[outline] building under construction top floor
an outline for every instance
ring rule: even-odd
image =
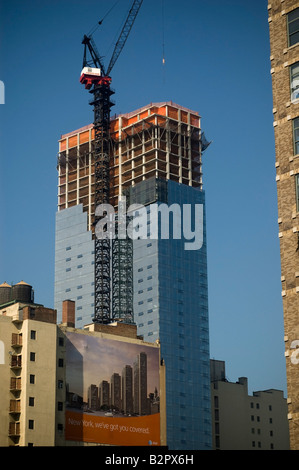
[[[110,174],[110,203],[117,208],[119,194],[123,194],[124,190],[146,179],[153,177],[172,180],[190,186],[202,189],[202,167],[201,162],[202,152],[207,145],[201,131],[200,124],[200,117],[198,113],[171,102],[164,102],[150,104],[132,112],[112,117],[110,129],[111,141]],[[83,210],[88,212],[88,229],[92,230],[94,219],[94,198],[95,192],[94,169],[94,125],[90,124],[67,134],[62,135],[59,144],[58,167],[58,211],[79,204],[83,204]]]

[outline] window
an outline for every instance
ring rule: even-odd
[[[299,154],[299,118],[295,118],[293,121],[293,137],[294,155],[295,155]]]
[[[289,13],[287,16],[288,32],[288,46],[291,46],[299,42],[299,8],[297,8]]]
[[[30,361],[34,362],[35,360],[35,352],[30,352]]]
[[[63,337],[59,337],[59,346],[64,346],[64,338]]]
[[[291,97],[291,101],[295,101],[295,100],[299,99],[299,62],[297,62],[290,67],[290,77]]]
[[[30,384],[34,384],[35,382],[35,375],[31,374],[30,375]]]
[[[34,397],[29,397],[29,406],[34,406]]]
[[[30,334],[30,338],[33,340],[37,339],[36,338],[36,331],[35,330],[31,330]]]
[[[34,420],[29,420],[28,423],[28,428],[30,429],[34,429]]]
[[[58,412],[59,411],[63,411],[63,402],[61,402],[59,401],[57,405]]]
[[[58,362],[58,366],[61,367],[63,367],[64,363],[63,359],[61,358],[59,358]]]
[[[296,209],[298,213],[299,211],[299,174],[296,174],[295,177],[296,194]]]
[[[62,389],[63,387],[63,380],[58,380],[58,389]]]

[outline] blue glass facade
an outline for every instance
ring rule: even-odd
[[[134,241],[134,307],[135,321],[138,327],[138,334],[144,335],[144,340],[152,342],[158,340],[161,344],[161,355],[165,362],[166,370],[167,440],[170,449],[189,449],[206,450],[211,449],[212,441],[211,432],[209,346],[208,301],[206,229],[205,222],[205,211],[203,211],[203,244],[199,250],[186,250],[185,238],[177,239],[142,239]],[[169,207],[173,204],[179,204],[183,210],[183,204],[188,204],[194,209],[196,204],[205,206],[205,193],[189,186],[184,185],[168,180],[165,184],[166,190],[157,193],[158,202],[167,203]],[[155,180],[136,184],[148,186],[145,192],[152,193],[151,185],[155,184]],[[134,202],[144,203],[146,198],[142,197]],[[152,202],[153,196],[148,199]]]
[[[54,295],[54,307],[57,311],[57,318],[60,323],[62,319],[62,303],[65,299],[76,301],[76,327],[81,328],[85,325],[91,323],[94,316],[94,243],[91,232],[87,230],[87,213],[83,211],[82,205],[78,205],[65,209],[56,213],[55,252],[55,272]]]
[[[205,211],[203,211],[203,244],[199,250],[186,250],[186,238],[175,239],[171,236],[174,225],[170,224],[170,239],[153,238],[152,226],[148,217],[147,238],[134,240],[133,247],[134,319],[138,329],[138,334],[143,336],[145,341],[152,342],[159,340],[161,344],[161,355],[166,367],[167,442],[171,450],[208,450],[212,447],[211,426],[208,303],[206,227],[205,228]],[[57,213],[56,222],[55,299],[55,307],[60,321],[62,300],[69,299],[76,301],[76,327],[81,328],[92,321],[94,310],[94,244],[91,234],[87,229],[87,215],[80,204]],[[130,189],[126,195],[131,203],[137,202],[144,205],[150,213],[151,204],[158,203],[170,205],[177,204],[183,211],[184,203],[194,209],[196,204],[205,206],[205,195],[203,191],[169,180],[157,180],[153,178],[139,183]]]

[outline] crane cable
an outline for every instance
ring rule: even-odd
[[[164,31],[164,0],[161,0],[162,6],[162,64],[165,65],[165,48]]]
[[[113,5],[104,16],[91,30],[89,34],[89,36],[92,36],[94,33],[103,22],[104,20],[110,13],[119,2],[119,0],[113,4]]]

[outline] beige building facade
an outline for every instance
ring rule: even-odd
[[[273,107],[276,161],[275,159],[278,202],[278,219],[281,260],[281,277],[284,323],[284,332],[288,396],[288,412],[291,449],[299,450],[299,304],[299,80],[299,0],[269,0],[268,4],[271,56],[270,54],[273,95]]]
[[[283,396],[283,391],[273,389],[253,392],[252,396],[248,394],[248,378],[240,377],[237,383],[229,382],[226,378],[224,361],[211,360],[211,393],[213,432],[213,450],[289,450],[289,434],[287,414],[287,401]]]
[[[165,376],[165,368],[160,358],[160,344],[145,343],[142,338],[137,336],[136,326],[117,323],[106,325],[91,324],[80,330],[75,328],[75,306],[73,301],[65,301],[63,307],[63,323],[56,325],[56,311],[40,305],[12,301],[0,306],[0,446],[69,446],[114,445],[114,440],[110,441],[111,431],[116,431],[117,417],[111,412],[112,404],[115,412],[116,404],[109,401],[109,408],[97,411],[90,410],[90,405],[78,391],[70,388],[76,386],[70,378],[75,372],[80,372],[82,390],[87,387],[89,378],[85,378],[85,372],[91,368],[92,360],[96,360],[97,367],[93,366],[94,380],[100,380],[96,372],[103,363],[103,356],[94,358],[88,346],[101,342],[113,351],[121,350],[146,351],[148,359],[148,366],[158,379],[159,391],[152,390],[147,398],[149,416],[133,417],[121,416],[121,423],[129,424],[130,429],[126,433],[131,435],[132,445],[147,442],[143,438],[147,433],[150,437],[155,424],[154,434],[158,439],[152,445],[166,445]],[[106,433],[86,434],[85,426],[88,419],[96,427],[109,430],[108,439]],[[75,344],[84,344],[84,348],[87,352],[84,358]],[[121,438],[118,445],[129,445],[127,440]],[[155,371],[149,360],[152,355],[155,359]],[[109,356],[107,351],[106,361],[109,366]],[[72,434],[75,424],[76,432]]]
[[[0,366],[0,411],[1,415],[0,426],[0,446],[53,446],[55,442],[55,407],[56,393],[55,386],[56,364],[56,338],[57,334],[56,317],[56,311],[37,305],[28,305],[17,302],[0,309],[0,343],[2,351]]]

